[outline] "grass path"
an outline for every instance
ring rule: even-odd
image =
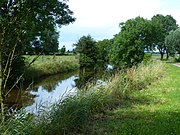
[[[88,132],[91,134],[102,134],[125,135],[132,135],[130,134],[139,135],[180,135],[180,68],[170,64],[166,64],[166,75],[160,80],[158,82],[151,85],[146,89],[139,91],[134,92],[131,96],[123,101],[119,107],[113,110],[106,111],[105,114],[100,115],[96,120],[92,122],[86,131],[86,133]]]

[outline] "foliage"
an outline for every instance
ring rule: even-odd
[[[35,1],[23,0],[25,1],[19,0],[4,0],[0,2],[0,42],[1,68],[1,74],[2,72],[1,78],[3,86],[5,87],[7,83],[16,83],[19,75],[23,74],[24,70],[23,66],[25,65],[23,57],[21,56],[24,52],[24,51],[33,46],[33,41],[38,42],[39,40],[40,45],[43,44],[43,51],[49,51],[56,50],[58,45],[57,40],[58,37],[56,31],[56,27],[61,27],[62,25],[66,25],[76,20],[72,16],[73,12],[71,11],[66,3],[66,0],[61,1],[55,0],[48,1],[42,0]],[[5,90],[1,88],[0,92]],[[49,45],[53,45],[50,48]]]
[[[62,54],[65,54],[66,50],[66,48],[63,44],[63,46],[60,50],[61,55]]]
[[[75,45],[76,46],[76,50],[79,54],[80,52],[80,56],[79,60],[80,64],[81,67],[86,66],[94,66],[95,62],[96,64],[97,58],[97,50],[96,43],[93,38],[89,35],[87,36],[82,36]]]
[[[144,56],[143,61],[144,63],[148,63],[151,62],[152,58],[152,53],[145,53]]]
[[[180,57],[176,58],[175,57],[175,62],[180,62]]]
[[[98,52],[97,53],[97,59],[103,61],[108,62],[109,60],[111,49],[113,41],[114,40],[103,39],[105,40],[100,41],[99,40],[96,44]]]
[[[24,51],[27,53],[31,53],[32,50],[34,50],[34,53],[37,54],[43,53],[47,55],[51,53],[54,53],[58,51],[58,44],[59,46],[58,40],[59,36],[58,32],[54,31],[56,30],[51,31],[47,29],[46,29],[42,32],[42,36],[40,37],[35,37],[35,39],[31,42],[33,43],[29,45],[31,46]]]
[[[171,32],[166,38],[165,40],[165,44],[167,47],[167,49],[168,47],[172,54],[175,54],[177,52],[179,55],[180,53],[180,28],[176,29],[176,30]]]
[[[169,54],[170,49],[169,51],[170,48],[166,46],[165,42],[164,42],[167,35],[169,35],[169,32],[178,28],[178,26],[175,19],[170,15],[162,16],[164,15],[158,14],[154,16],[153,16],[151,20],[152,20],[152,24],[155,25],[154,34],[158,36],[157,37],[156,39],[155,37],[154,44],[157,45],[157,49],[158,49],[161,55],[161,61],[163,58],[163,56],[166,52],[167,54],[167,59]]]
[[[134,65],[136,65],[142,61],[144,56],[144,49],[148,47],[149,45],[148,46],[149,37],[151,33],[149,31],[150,25],[149,21],[140,17],[136,17],[135,19],[131,19],[125,22],[120,24],[121,30],[121,32],[117,35],[115,36],[113,45],[111,57],[111,61],[117,66],[122,68],[123,67],[131,67]]]

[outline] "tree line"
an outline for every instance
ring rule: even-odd
[[[164,54],[168,54],[167,55],[166,59],[168,59],[170,54],[172,56],[177,53],[180,54],[179,48],[180,48],[179,38],[180,36],[180,29],[179,29],[175,19],[170,15],[165,15],[157,14],[150,19],[152,20],[145,19],[139,16],[135,18],[127,20],[126,22],[121,22],[119,25],[120,29],[119,33],[115,35],[113,39],[105,39],[101,41],[96,41],[89,35],[81,37],[75,45],[76,46],[76,50],[80,55],[80,66],[91,66],[96,63],[98,60],[112,63],[114,65],[120,68],[124,68],[131,67],[143,61],[145,53],[145,50],[148,51],[158,50],[161,55],[161,60],[163,60]]]

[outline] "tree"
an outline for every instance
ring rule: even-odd
[[[69,8],[67,4],[66,5],[67,0],[36,0],[32,1],[28,0],[2,0],[0,3],[0,56],[1,60],[0,67],[1,71],[0,78],[1,82],[0,93],[1,96],[6,96],[5,88],[8,83],[12,85],[12,83],[17,84],[22,76],[24,69],[25,64],[22,55],[25,48],[29,47],[29,45],[33,45],[32,41],[38,42],[40,38],[40,43],[44,43],[42,44],[47,45],[56,42],[56,38],[52,39],[53,34],[54,35],[56,27],[61,27],[62,25],[66,25],[76,20],[72,17],[73,12]]]
[[[76,50],[79,54],[80,52],[80,61],[79,59],[80,65],[81,67],[88,66],[94,66],[97,60],[96,41],[94,41],[94,39],[89,35],[87,36],[82,36],[78,41],[76,44],[73,44],[76,46]]]
[[[61,55],[62,54],[65,54],[66,50],[66,48],[63,44],[63,46],[60,50]]]
[[[177,52],[179,55],[180,53],[180,28],[176,29],[175,31],[171,31],[169,35],[165,38],[165,45],[166,45],[168,49],[168,51],[169,49],[171,54],[175,54]]]
[[[99,40],[96,44],[98,52],[97,55],[97,59],[103,61],[108,62],[109,60],[111,49],[113,41],[114,40],[103,39],[105,40],[100,41]]]
[[[161,55],[161,60],[162,60],[165,53],[167,53],[167,60],[169,56],[169,51],[166,45],[165,44],[165,39],[168,34],[169,36],[169,32],[173,30],[177,29],[178,26],[175,19],[170,15],[162,16],[164,15],[158,14],[154,16],[153,16],[151,20],[153,21],[151,22],[157,26],[155,27],[154,32],[156,33],[157,37],[154,41],[154,44],[157,45],[157,49],[158,49]]]
[[[44,54],[48,54],[57,52],[58,51],[58,47],[59,43],[58,40],[59,36],[59,32],[58,34],[54,29],[53,31],[46,29],[44,30],[42,34],[43,34],[41,38],[40,39],[42,51]]]
[[[144,54],[144,49],[149,47],[151,45],[150,38],[152,33],[151,32],[151,25],[150,21],[147,20],[140,17],[136,17],[135,19],[131,19],[127,21],[124,23],[120,23],[121,31],[120,33],[115,36],[113,45],[112,49],[111,58],[112,63],[117,66],[121,68],[127,67],[131,67],[139,63],[143,60]]]
[[[174,38],[174,31],[171,31],[169,35],[167,37],[166,35],[165,41],[165,45],[168,51],[171,56],[175,56],[174,55],[176,52],[175,47],[173,43],[174,41],[173,42]]]

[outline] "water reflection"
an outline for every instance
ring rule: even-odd
[[[28,88],[27,87],[27,86],[20,90],[21,89],[15,89],[10,92],[5,102],[8,108],[14,108],[19,109],[23,107],[28,111],[33,113],[37,111],[38,107],[48,106],[49,105],[55,102],[61,98],[63,94],[67,91],[71,90],[71,92],[75,91],[75,84],[74,80],[78,77],[78,71],[74,72],[64,74],[60,74],[44,78],[42,78],[37,81],[35,81],[35,83]]]
[[[11,91],[8,97],[5,102],[8,107],[12,107],[18,109],[22,108],[23,106],[28,112],[32,112],[35,113],[40,109],[58,101],[63,96],[71,95],[72,94],[76,94],[77,90],[83,88],[88,85],[86,84],[88,83],[95,84],[98,82],[102,82],[110,76],[111,72],[109,72],[110,70],[106,64],[97,65],[92,68],[85,67],[80,69],[80,70],[73,72],[64,74],[60,74],[44,78],[39,79],[36,81],[29,87],[26,86],[20,90],[21,89],[15,89]]]
[[[84,88],[84,87],[89,85],[87,84],[95,84],[99,81],[103,81],[107,79],[110,75],[111,77],[111,71],[110,73],[111,68],[108,68],[112,66],[110,66],[105,63],[99,63],[98,65],[94,65],[94,67],[86,67],[80,68],[79,73],[79,77],[75,80],[76,84],[76,87],[79,89]]]

